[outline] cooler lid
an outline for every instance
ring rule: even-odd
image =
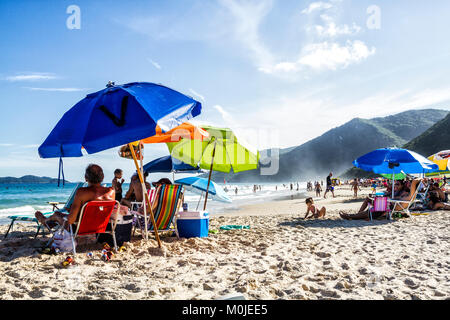
[[[205,219],[209,218],[209,213],[206,211],[180,211],[177,218],[180,219]]]

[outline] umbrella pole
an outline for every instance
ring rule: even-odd
[[[395,181],[394,183],[395,179],[395,168],[393,169],[392,180],[392,199],[394,199],[394,189]]]
[[[148,240],[148,236],[147,213],[147,206],[146,201],[143,201],[144,217],[144,226],[146,231],[145,234],[145,239]],[[140,170],[142,175],[144,174],[143,169],[143,155],[140,141],[139,143],[139,147],[140,161]],[[145,200],[145,195],[147,192],[145,184],[141,182],[142,194],[143,200]]]
[[[154,216],[149,197],[148,193],[146,191],[146,187],[144,181],[143,176],[140,170],[139,171],[139,167],[134,149],[132,144],[129,144],[129,145],[133,158],[142,186],[143,189],[145,193],[145,200],[150,210],[150,215],[153,226],[154,226],[155,236],[158,243],[159,248],[161,248],[162,247],[155,221]],[[148,239],[148,231],[146,227],[146,236]],[[145,217],[145,222],[146,220],[146,211],[144,211]]]
[[[197,205],[196,210],[198,210],[199,205],[203,195],[203,193],[202,191]]]
[[[213,165],[214,161],[216,146],[216,140],[214,143],[214,147],[212,155],[212,159],[210,169],[208,181],[206,193],[205,197],[204,208],[204,212],[206,209],[207,201],[208,197],[210,181],[211,181],[211,177],[213,169]]]

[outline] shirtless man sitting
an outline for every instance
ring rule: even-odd
[[[111,187],[102,187],[101,184],[104,178],[104,174],[102,169],[99,165],[91,164],[86,168],[85,175],[85,179],[88,184],[88,187],[79,188],[75,195],[73,203],[70,208],[69,215],[57,210],[54,214],[47,218],[39,211],[35,212],[35,216],[41,224],[46,225],[56,222],[61,225],[65,224],[63,219],[67,218],[68,225],[66,227],[77,222],[79,213],[84,205],[85,204],[90,201],[107,201],[115,199],[115,190]]]
[[[139,177],[138,176],[136,172],[132,177],[130,182],[129,189],[126,194],[124,198],[121,200],[121,204],[126,206],[131,209],[132,207],[132,202],[142,202],[144,201],[143,196],[143,192]],[[148,178],[148,174],[146,171],[144,174],[144,181],[148,192],[151,188],[151,186],[146,180],[147,176]]]
[[[416,179],[411,184],[410,194],[406,194],[400,190],[403,189],[396,189],[402,187],[402,183],[396,182],[394,188],[394,192],[401,194],[399,198],[394,197],[394,199],[399,200],[406,201],[410,201],[414,194],[421,180]],[[361,220],[369,218],[369,211],[361,208],[359,212],[355,214],[348,214],[340,212],[339,214],[343,219],[348,220]],[[394,209],[399,210],[406,207],[407,204],[400,203],[396,203]],[[380,214],[376,214],[375,219],[383,215]],[[365,201],[363,205],[366,204],[366,208],[368,207]]]

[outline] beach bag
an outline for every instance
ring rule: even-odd
[[[133,215],[126,206],[120,206],[120,214],[117,210],[117,206],[112,213],[118,215],[117,222],[115,230],[116,240],[119,247],[123,245],[124,242],[130,242],[131,238],[132,229]],[[103,243],[105,242],[112,247],[114,246],[113,238],[111,234],[99,234],[97,241],[99,243]],[[112,224],[108,223],[106,231],[111,231],[111,225]]]
[[[52,247],[62,252],[71,252],[73,249],[71,233],[64,229],[60,232],[57,232],[54,237],[53,240]],[[76,246],[76,240],[72,240],[74,241],[74,245]]]

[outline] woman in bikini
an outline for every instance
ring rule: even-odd
[[[326,212],[326,208],[324,207],[321,208],[320,211],[315,207],[313,199],[310,197],[305,200],[305,202],[307,206],[307,210],[306,214],[304,218],[306,220],[308,217],[310,212],[312,213],[311,218],[315,218],[317,219],[323,217],[325,217]]]

